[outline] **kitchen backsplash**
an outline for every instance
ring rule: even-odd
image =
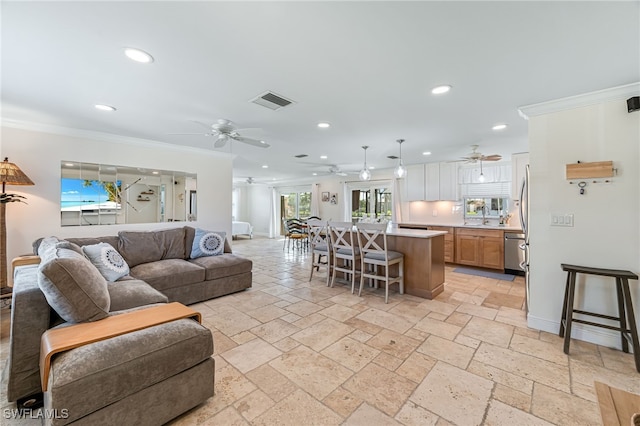
[[[403,222],[408,223],[413,223],[441,225],[462,225],[464,221],[463,201],[415,201],[407,203],[408,207],[408,213],[407,217],[403,216]],[[520,226],[518,211],[519,205],[511,199],[512,205],[510,211],[511,217],[509,222],[509,226]],[[498,224],[498,219],[491,219],[491,224]]]

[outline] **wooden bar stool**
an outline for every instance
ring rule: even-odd
[[[632,344],[636,368],[640,373],[640,346],[628,281],[629,279],[638,280],[638,276],[630,271],[595,268],[565,264],[561,264],[562,269],[568,273],[567,277],[559,335],[564,338],[564,353],[569,354],[572,321],[598,327],[619,331],[621,335],[622,351],[629,353],[628,340]],[[616,278],[616,290],[618,305],[618,317],[611,316],[574,309],[575,282],[578,273],[611,277]],[[619,322],[619,327],[573,318],[574,313],[602,318]]]

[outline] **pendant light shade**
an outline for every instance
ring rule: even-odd
[[[400,147],[399,163],[398,165],[394,170],[394,174],[396,178],[401,179],[407,176],[407,170],[406,168],[403,164],[402,155],[402,144],[404,141],[404,139],[398,139],[397,142],[399,143]]]
[[[363,169],[359,172],[359,179],[362,181],[369,181],[371,178],[371,173],[367,166],[366,155],[366,151],[368,148],[368,146],[362,146],[362,147],[364,151],[364,165]]]

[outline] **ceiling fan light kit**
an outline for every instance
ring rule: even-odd
[[[402,154],[402,144],[404,141],[404,139],[398,139],[397,141],[399,145],[400,149],[399,150],[399,162],[398,166],[394,169],[394,176],[399,179],[403,179],[407,174],[407,170],[405,166],[403,165]]]
[[[371,178],[371,173],[367,166],[366,156],[366,152],[368,148],[368,146],[362,146],[362,147],[364,151],[364,164],[363,168],[359,173],[359,179],[362,181],[369,181]]]

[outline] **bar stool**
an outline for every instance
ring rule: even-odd
[[[564,353],[569,354],[572,321],[579,323],[620,331],[622,348],[625,353],[629,353],[628,340],[632,344],[636,368],[640,373],[640,346],[628,281],[629,279],[638,280],[638,276],[630,271],[595,268],[565,264],[561,264],[562,269],[568,273],[567,277],[559,335],[564,338]],[[578,273],[611,277],[616,278],[616,289],[619,317],[616,317],[574,309],[575,282]],[[573,318],[574,313],[602,318],[619,322],[619,327]]]

